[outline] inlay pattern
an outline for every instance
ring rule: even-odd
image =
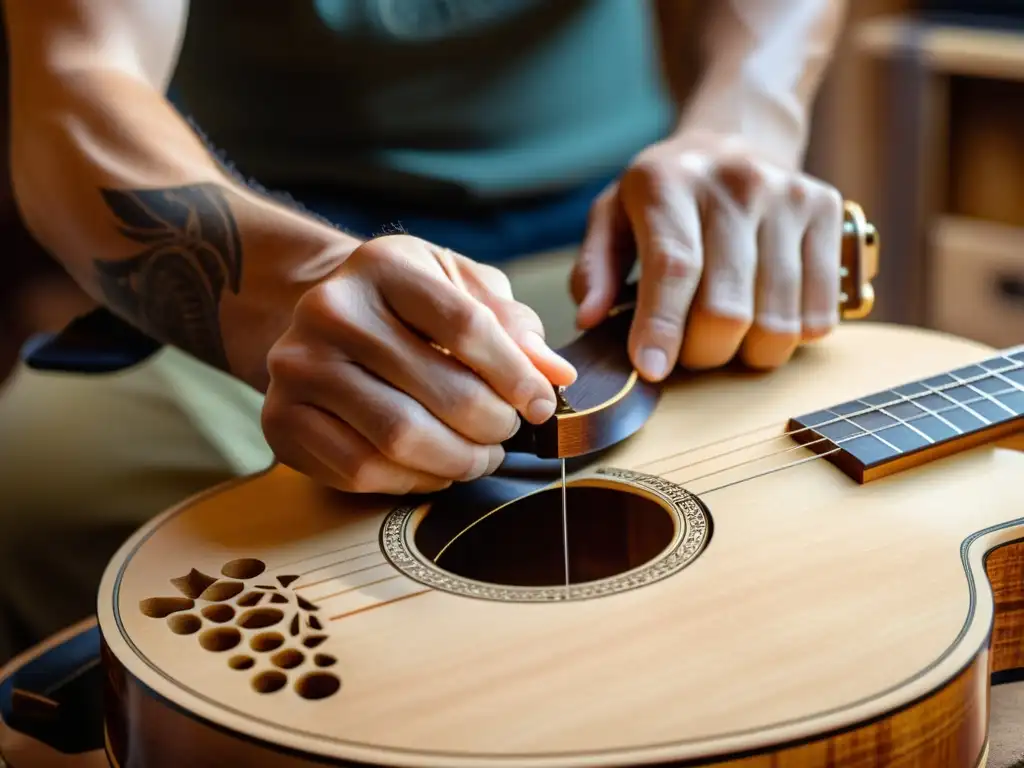
[[[414,545],[411,524],[418,508],[409,506],[394,509],[383,522],[380,537],[382,550],[392,565],[407,576],[431,588],[469,597],[508,602],[551,602],[588,599],[620,593],[659,581],[681,570],[698,557],[706,545],[710,534],[710,517],[702,502],[684,488],[661,477],[619,468],[605,467],[596,470],[596,475],[623,483],[622,493],[630,493],[629,486],[639,487],[660,497],[675,517],[677,532],[670,547],[659,557],[639,568],[599,581],[575,584],[569,586],[529,587],[495,585],[471,580],[444,570],[423,556]]]
[[[1010,350],[978,363],[880,392],[790,420],[788,428],[795,440],[828,459],[854,479],[862,483],[914,465],[921,461],[956,452],[1002,437],[1024,427],[1024,351],[1023,347]]]

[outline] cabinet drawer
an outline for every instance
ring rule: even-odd
[[[940,220],[932,231],[930,254],[929,283],[931,324],[938,329],[1001,348],[1024,344],[1024,229],[970,219],[949,217]]]

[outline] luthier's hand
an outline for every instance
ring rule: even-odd
[[[264,433],[278,458],[286,464],[337,489],[359,492],[403,493],[431,491],[493,472],[504,458],[500,444],[518,429],[520,416],[535,424],[550,418],[555,408],[553,385],[568,385],[575,379],[575,369],[546,346],[537,314],[513,299],[507,279],[498,271],[411,236],[397,235],[375,239],[358,247],[339,269],[300,299],[290,327],[267,356],[270,382],[263,412]]]
[[[844,202],[836,190],[804,174],[770,163],[738,140],[719,136],[677,135],[642,152],[616,185],[606,190],[593,207],[588,233],[572,277],[572,290],[579,307],[578,324],[587,329],[605,317],[635,259],[640,260],[641,274],[636,312],[629,341],[630,357],[640,373],[651,380],[662,380],[677,362],[695,369],[722,366],[739,353],[744,363],[761,369],[785,364],[800,341],[825,335],[838,321],[839,263]]]

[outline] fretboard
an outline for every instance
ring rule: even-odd
[[[830,461],[856,481],[862,483],[1006,436],[1024,427],[1024,347],[1012,349],[976,364],[879,392],[790,420],[788,430],[796,441]]]

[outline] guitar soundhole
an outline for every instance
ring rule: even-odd
[[[705,505],[685,488],[663,478],[627,469],[600,466],[589,475],[572,479],[566,488],[569,586],[566,581],[562,517],[562,488],[557,485],[503,504],[498,493],[467,492],[461,495],[449,493],[428,504],[395,507],[383,522],[380,533],[381,550],[393,567],[424,586],[467,597],[506,602],[556,602],[594,599],[646,587],[677,574],[701,556],[711,536],[711,516]]]
[[[444,508],[428,512],[415,531],[414,540],[421,553],[445,571],[478,582],[517,587],[552,587],[565,584],[565,559],[561,488],[554,488],[530,495],[509,504],[454,538],[470,524],[457,510]],[[639,567],[653,560],[671,544],[676,530],[674,519],[668,510],[646,496],[606,487],[570,485],[567,489],[567,534],[570,584],[582,584],[607,579]]]

